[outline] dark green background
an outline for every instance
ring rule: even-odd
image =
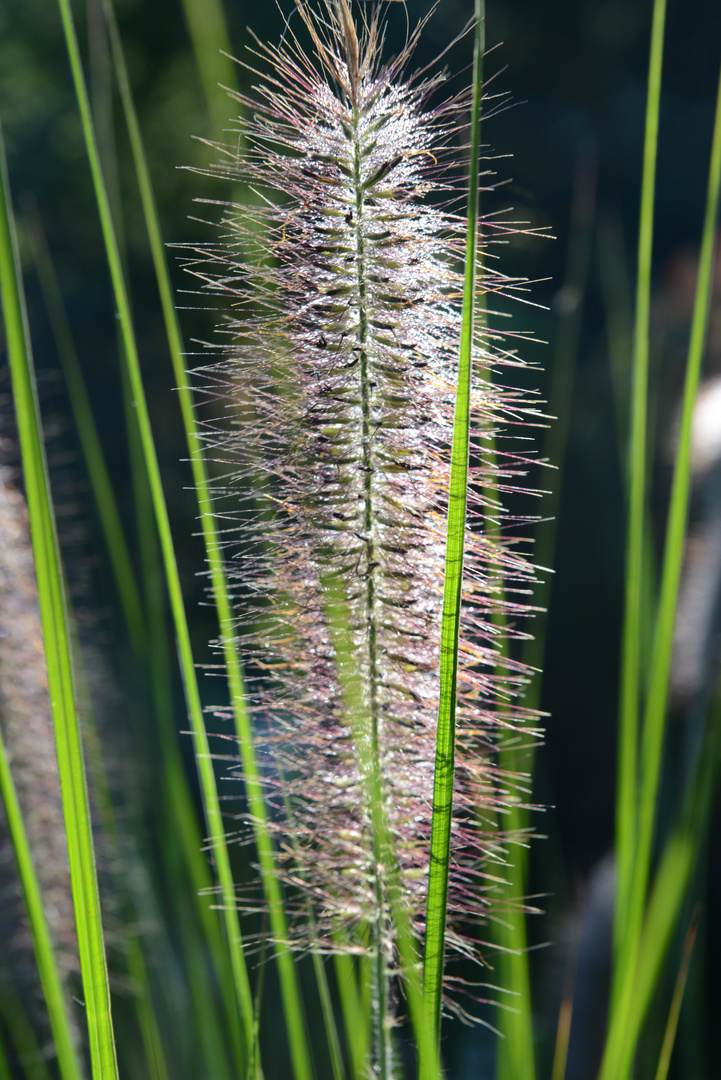
[[[537,824],[550,838],[534,845],[534,882],[553,918],[535,920],[535,941],[558,940],[537,962],[540,1010],[551,1026],[563,971],[563,943],[589,873],[612,845],[617,674],[623,574],[622,486],[605,335],[605,317],[594,246],[572,399],[542,705],[549,712],[547,746],[541,753],[537,800],[552,807]],[[549,345],[529,345],[528,360],[548,368],[557,338],[575,171],[580,164],[597,163],[596,226],[620,237],[631,277],[635,253],[651,4],[636,0],[488,0],[487,45],[500,44],[486,60],[495,90],[510,94],[513,104],[487,123],[483,137],[500,157],[494,165],[506,185],[485,200],[488,209],[516,206],[515,218],[547,229],[555,240],[518,237],[502,254],[503,268],[534,280],[532,298],[541,308],[519,307],[513,318]],[[113,310],[100,233],[57,9],[51,0],[3,0],[0,4],[0,101],[16,208],[20,215],[38,213],[44,223],[126,521],[133,521]],[[659,401],[654,508],[660,526],[666,502],[671,427],[690,308],[684,276],[700,236],[716,82],[721,55],[721,8],[716,0],[670,0],[658,172],[652,368]],[[193,206],[193,197],[224,197],[220,183],[179,167],[204,167],[214,155],[192,136],[215,137],[208,118],[179,0],[121,0],[117,6],[166,241],[180,243],[211,237],[213,230],[188,216],[213,217],[213,208]],[[142,359],[199,657],[209,658],[206,642],[215,631],[209,613],[202,608],[202,562],[173,382],[119,106],[113,93],[96,8],[74,5],[105,151],[123,208],[132,291]],[[121,686],[128,680],[119,616],[61,386],[53,340],[26,249],[33,340],[47,418],[54,430],[53,459],[73,526],[66,548],[84,612]],[[277,41],[283,21],[275,5],[227,1],[226,12],[233,51],[242,58],[250,26],[261,40]],[[468,0],[440,0],[420,40],[416,64],[425,65],[461,32],[473,9]],[[709,913],[702,945],[714,966],[719,958],[717,834],[713,836],[707,892]],[[712,977],[701,1026],[707,1030],[709,1071],[683,1075],[713,1076],[720,1049],[712,1017],[721,1003]],[[210,338],[213,314],[192,309],[181,314],[185,340]],[[404,5],[391,4],[388,54],[401,47],[407,22]],[[471,59],[468,35],[445,58],[458,86]],[[410,0],[406,8],[411,25],[429,10],[429,3]],[[545,390],[548,376],[542,370],[523,376],[527,384]],[[193,288],[173,258],[173,276],[178,290]],[[181,294],[179,303],[193,309],[206,303]],[[205,680],[209,702],[223,691]],[[226,101],[229,120],[238,108]],[[178,694],[179,727],[185,726]],[[225,108],[220,89],[215,109]],[[11,437],[4,452],[13,458]]]

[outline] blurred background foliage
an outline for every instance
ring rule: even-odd
[[[505,271],[530,278],[533,307],[514,307],[515,324],[539,339],[523,348],[524,358],[540,367],[521,376],[547,398],[554,361],[564,364],[561,428],[569,434],[557,475],[547,470],[531,480],[544,490],[562,481],[541,706],[548,714],[546,747],[538,757],[534,801],[549,807],[536,826],[548,838],[531,849],[531,888],[548,914],[531,919],[531,941],[552,944],[533,957],[539,1030],[550,1047],[569,955],[599,952],[594,962],[603,969],[607,927],[608,856],[613,844],[616,724],[624,546],[623,467],[630,336],[650,17],[647,0],[487,0],[487,37],[492,90],[513,98],[483,129],[502,187],[484,195],[484,210],[547,229],[555,240],[516,236],[499,252]],[[113,780],[125,813],[135,817],[136,843],[151,852],[164,842],[152,800],[164,764],[146,727],[143,678],[129,650],[59,370],[55,336],[35,270],[30,237],[44,229],[135,560],[140,565],[137,501],[133,493],[111,289],[58,11],[51,0],[0,0],[0,102],[29,294],[30,316],[63,539],[83,637],[104,674],[96,690],[104,737],[118,759]],[[212,224],[220,210],[192,200],[233,198],[233,189],[201,173],[218,155],[205,140],[238,141],[233,123],[238,109],[215,84],[249,86],[249,73],[217,54],[218,43],[242,59],[252,30],[261,41],[278,41],[283,17],[275,5],[224,0],[227,30],[194,0],[117,0],[117,13],[166,242],[187,243],[215,237]],[[721,9],[715,0],[671,2],[667,25],[658,168],[652,327],[652,393],[655,398],[653,520],[659,531],[665,518],[675,425],[692,301],[721,45]],[[99,137],[117,221],[122,227],[141,357],[197,657],[202,663],[218,662],[207,643],[218,631],[205,599],[204,567],[186,447],[132,164],[111,66],[100,0],[74,4]],[[695,958],[693,1036],[680,1040],[678,1077],[712,1077],[721,1053],[718,1035],[721,883],[718,858],[711,857],[697,891],[705,906]],[[217,318],[170,256],[190,368],[201,362]],[[423,67],[461,33],[473,11],[470,0],[439,0],[418,45],[417,64]],[[462,1032],[448,1049],[453,1076],[483,1076],[489,1036]],[[430,11],[428,0],[389,5],[388,54],[398,51],[409,25]],[[444,57],[458,87],[467,82],[472,40],[465,36]],[[591,1043],[603,1014],[593,996],[577,1013]],[[16,464],[10,407],[2,405],[4,460]],[[721,375],[721,342],[712,327],[706,375]],[[223,682],[209,677],[200,682],[207,706],[223,702]],[[172,705],[177,732],[188,728],[178,679]],[[177,908],[167,942],[170,973],[181,932]],[[684,704],[677,696],[671,747],[682,742]],[[569,1059],[569,1079],[591,1075],[580,1051]],[[209,66],[200,73],[193,44],[205,32]],[[189,776],[193,776],[190,740],[178,735]],[[269,1040],[265,1075],[272,1077],[275,1048]],[[721,838],[717,821],[708,840],[714,852]],[[248,874],[247,855],[238,853],[238,874]],[[173,990],[167,973],[168,1016],[173,1015]],[[714,643],[719,631],[712,621],[705,634]]]

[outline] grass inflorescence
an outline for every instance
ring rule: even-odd
[[[598,739],[593,709],[610,719],[603,675],[573,696],[595,642],[612,639],[596,583],[606,584],[603,547],[578,541],[590,504],[599,538],[623,509],[595,497],[592,457],[604,442],[573,382],[575,356],[589,346],[578,387],[593,367],[594,180],[581,178],[559,311],[548,411],[559,416],[540,458],[564,469],[539,481],[556,489],[540,515],[561,514],[557,586],[532,593],[531,534],[538,564],[551,566],[555,532],[524,517],[538,399],[505,384],[536,381],[521,369],[528,354],[511,301],[526,286],[498,268],[546,274],[503,215],[504,194],[488,192],[481,136],[489,110],[482,0],[459,52],[476,39],[469,90],[421,60],[421,33],[452,24],[463,5],[441,5],[394,56],[393,17],[404,9],[343,0],[289,0],[278,48],[264,42],[263,11],[250,13],[259,36],[234,70],[221,0],[182,0],[210,125],[196,147],[194,189],[225,214],[214,240],[186,246],[188,267],[226,317],[196,379],[205,410],[196,416],[159,219],[179,192],[167,178],[185,152],[157,138],[147,160],[142,135],[167,129],[147,103],[171,100],[183,137],[202,128],[188,79],[177,99],[157,46],[144,72],[138,8],[115,22],[111,0],[88,0],[90,88],[69,2],[61,0],[56,30],[24,0],[2,40],[10,169],[0,160],[0,292],[24,480],[0,505],[0,534],[7,534],[0,643],[0,787],[15,878],[3,878],[2,901],[14,910],[0,977],[0,1077],[149,1078],[387,1080],[401,1074],[421,1079],[601,1076],[696,1074],[704,1047],[701,962],[692,907],[719,773],[716,623],[700,620],[690,634],[706,669],[703,690],[682,706],[674,687],[685,585],[687,520],[702,492],[694,473],[697,395],[711,317],[721,161],[721,86],[717,96],[705,215],[664,551],[660,548],[649,434],[670,410],[655,362],[654,268],[667,245],[658,227],[665,200],[654,192],[675,62],[662,72],[666,0],[653,0],[634,334],[620,234],[598,222],[618,424],[609,467],[622,463],[628,523],[626,615],[623,635],[615,875],[591,873],[577,949],[571,947],[551,1066],[554,993],[539,993],[552,951],[526,948],[558,933],[525,925],[530,893],[564,892],[559,865],[569,814],[555,754],[571,738]],[[99,699],[97,730],[84,684],[85,639],[65,585],[70,557],[52,507],[63,501],[44,433],[30,338],[45,369],[48,314],[106,550],[110,641],[127,724]],[[164,454],[170,431],[145,387],[152,289],[136,294],[141,207],[159,293],[184,445]],[[65,222],[52,188],[82,193],[90,178],[99,215],[107,295],[59,260]],[[550,843],[526,849],[537,795],[529,778],[539,707],[553,709],[550,762],[536,785],[561,812],[549,816]],[[188,602],[191,515],[200,517],[218,631]],[[47,95],[24,64],[55,35],[70,69],[65,107],[60,80]],[[48,183],[27,201],[17,147],[41,144]],[[216,632],[229,692],[198,676],[205,641]],[[216,81],[243,88],[239,126],[225,146],[217,140],[228,105]],[[67,201],[67,232],[92,257],[92,215],[75,213]],[[602,752],[578,782],[600,821]],[[441,1010],[497,1022],[499,1035],[440,1022]],[[109,58],[130,142],[114,144]],[[563,586],[575,558],[584,606],[568,616]],[[51,109],[77,109],[87,162],[73,152],[72,126]],[[533,222],[554,219],[540,171]],[[565,688],[562,702],[538,672],[544,653]],[[554,609],[525,639],[531,604],[548,604]],[[599,148],[599,206],[609,199],[608,162]],[[176,516],[183,484],[198,494],[185,521]],[[96,336],[103,303],[115,349]],[[97,879],[94,847],[118,869]],[[519,162],[518,198],[537,190]],[[198,774],[180,747],[190,725]],[[155,203],[153,171],[174,196]],[[53,712],[59,789],[45,711]],[[23,212],[18,244],[9,183]],[[57,183],[60,144],[71,183]],[[45,96],[41,140],[31,120]],[[718,592],[707,568],[701,588],[710,599]],[[191,459],[185,482],[175,470],[180,456]],[[701,917],[698,940],[714,941]]]
[[[251,119],[241,126],[246,155],[220,168],[256,192],[255,207],[229,207],[220,243],[199,252],[191,267],[231,308],[222,360],[202,373],[205,392],[229,398],[233,430],[209,435],[209,455],[229,463],[233,475],[218,505],[238,523],[238,562],[229,561],[235,585],[238,634],[257,731],[267,751],[266,787],[291,907],[301,897],[289,934],[293,947],[374,953],[378,988],[397,967],[394,924],[389,909],[389,874],[375,842],[367,778],[377,776],[409,920],[419,942],[423,937],[429,861],[450,457],[460,333],[466,219],[451,208],[460,200],[450,172],[467,100],[431,106],[444,76],[406,76],[416,36],[393,62],[381,64],[382,25],[374,15],[357,31],[346,3],[328,3],[317,13],[297,5],[316,54],[307,53],[289,26],[278,50],[259,43],[256,52],[269,71],[253,97],[238,97]],[[537,414],[523,394],[498,386],[489,373],[520,361],[509,344],[481,328],[473,344],[471,473],[459,666],[454,807],[449,892],[449,944],[461,954],[479,955],[472,921],[487,915],[509,840],[493,821],[517,794],[515,777],[504,776],[495,764],[498,747],[530,719],[514,699],[525,683],[523,667],[507,658],[497,616],[524,613],[533,569],[517,548],[498,497],[528,465],[511,451],[499,452],[496,440],[507,425]],[[343,653],[359,682],[364,724],[360,732],[347,715],[329,605],[330,594],[344,606],[351,647]],[[479,284],[479,299],[514,290],[514,283],[488,268]],[[242,255],[260,235],[268,246],[265,262],[248,266]],[[304,916],[310,897],[314,918]]]

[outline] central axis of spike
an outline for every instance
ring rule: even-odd
[[[370,357],[368,347],[367,275],[368,271],[364,232],[364,195],[359,127],[359,110],[356,104],[353,109],[353,178],[355,202],[355,230],[358,301],[358,332],[363,490],[363,530],[365,538],[365,568],[367,639],[368,704],[370,727],[370,760],[360,766],[370,771],[372,790],[383,791],[380,740],[380,711],[378,697],[378,682],[376,608],[375,516],[373,502],[374,462],[372,432]],[[389,1080],[392,1074],[389,1017],[389,975],[386,954],[389,930],[383,862],[383,854],[378,845],[378,830],[373,828],[373,861],[377,912],[373,928],[373,1005],[375,1016],[374,1072],[380,1080]],[[371,818],[380,808],[368,807]]]

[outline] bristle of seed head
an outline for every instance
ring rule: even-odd
[[[359,75],[359,45],[355,26],[347,0],[336,0],[338,16],[345,46],[346,61],[348,65],[353,104],[357,106]]]

